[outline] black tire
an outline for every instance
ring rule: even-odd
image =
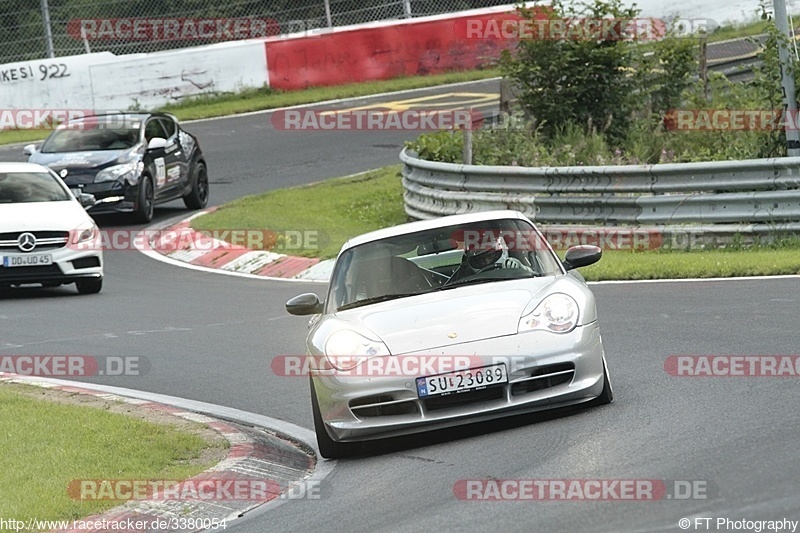
[[[612,403],[613,399],[613,389],[609,377],[606,363],[605,358],[603,358],[604,374],[604,386],[599,396],[590,402],[590,406],[599,406],[608,404]]]
[[[88,278],[84,279],[76,280],[76,287],[79,294],[95,294],[100,292],[102,288],[102,278]]]
[[[206,165],[202,162],[198,162],[193,166],[191,181],[192,187],[189,193],[182,198],[187,208],[195,210],[204,208],[207,205],[209,193],[209,186]]]
[[[137,205],[134,214],[135,220],[140,223],[148,223],[152,221],[153,217],[155,198],[153,183],[149,176],[142,176],[140,185],[139,185]]]
[[[352,453],[352,447],[346,443],[336,442],[329,436],[323,422],[320,412],[317,397],[314,386],[313,379],[310,379],[310,388],[312,409],[314,424],[319,451],[321,456],[328,459],[336,459],[348,456]]]

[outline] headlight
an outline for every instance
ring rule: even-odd
[[[561,333],[566,333],[572,331],[578,323],[579,311],[577,302],[565,294],[557,293],[546,297],[531,313],[521,317],[518,328],[518,332],[533,330],[543,330]]]
[[[94,180],[95,183],[101,182],[116,181],[126,177],[130,181],[135,181],[131,179],[140,169],[140,162],[130,162],[123,164],[117,165],[104,169],[97,174]]]
[[[353,368],[369,358],[379,356],[387,356],[391,354],[383,342],[372,340],[352,330],[339,330],[332,334],[325,343],[325,353],[334,368],[341,370],[348,370]]]
[[[94,240],[97,236],[99,232],[98,227],[93,223],[87,222],[82,224],[73,231],[72,244],[79,244]]]

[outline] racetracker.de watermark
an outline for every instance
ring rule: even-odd
[[[458,500],[477,501],[651,501],[676,500],[706,500],[716,496],[716,485],[706,480],[615,479],[461,479],[453,485],[453,493]]]
[[[750,131],[759,132],[765,132],[800,129],[800,116],[797,111],[791,111],[778,109],[673,109],[664,114],[664,128],[671,131],[698,131],[743,132]]]
[[[669,375],[679,377],[800,377],[800,356],[796,355],[671,355],[664,361],[664,369]]]
[[[71,19],[67,24],[67,34],[75,40],[154,41],[172,41],[203,40],[221,41],[264,38],[281,34],[280,24],[274,19],[242,17],[238,18],[158,18],[136,17],[134,18],[113,18]]]
[[[515,365],[524,358],[502,357],[482,357],[466,355],[420,355],[374,356],[369,357],[325,355],[312,356],[308,355],[283,355],[274,357],[271,363],[271,369],[276,376],[287,377],[300,377],[312,375],[333,375],[341,377],[388,378],[398,377],[411,378],[461,372],[465,374],[472,369],[503,363],[512,371]]]
[[[413,109],[401,111],[368,109],[352,110],[289,109],[273,112],[271,118],[272,125],[277,130],[292,131],[434,131],[456,129],[470,129],[483,122],[483,115],[478,111],[466,109],[444,110],[427,110]]]
[[[69,247],[75,250],[85,251],[156,250],[162,253],[170,253],[183,250],[202,251],[231,248],[245,248],[276,252],[283,252],[287,254],[318,250],[327,243],[327,235],[317,230],[216,229],[210,230],[193,230],[188,227],[162,230],[101,230],[92,238],[80,240],[76,231],[71,237]]]
[[[123,501],[149,500],[166,501],[228,501],[232,500],[265,502],[276,498],[281,492],[281,488],[277,482],[271,480],[253,479],[238,479],[209,478],[205,479],[174,480],[166,479],[74,479],[67,485],[67,494],[74,500],[100,500]]]
[[[121,114],[113,110],[69,109],[35,108],[15,108],[13,109],[0,109],[0,130],[10,129],[83,130],[105,129],[109,130],[130,129],[136,129],[142,124],[142,118],[138,116],[129,114]]]
[[[141,376],[149,373],[150,365],[148,358],[141,356],[100,356],[78,355],[0,355],[0,373],[4,373],[28,376],[45,377],[84,377],[107,376]]]
[[[454,22],[456,35],[464,39],[530,41],[657,41],[667,36],[684,37],[695,37],[712,30],[719,26],[714,20],[703,18],[690,18],[667,20],[655,18],[552,18],[524,19],[509,13],[492,18],[468,18]]]
[[[450,235],[451,245],[472,250],[478,249],[488,250],[494,248],[501,238],[504,242],[509,251],[525,251],[547,250],[547,243],[557,249],[580,245],[594,245],[606,250],[652,250],[660,248],[665,244],[662,234],[659,230],[638,228],[557,228],[540,228],[542,235],[533,230],[500,230],[488,228],[484,229],[457,230]]]

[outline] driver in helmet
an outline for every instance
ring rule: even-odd
[[[491,246],[472,246],[466,249],[462,258],[461,264],[448,281],[452,281],[468,277],[483,272],[496,269],[509,268],[519,268],[530,270],[518,259],[510,256],[508,247],[505,241],[502,237],[498,237]]]

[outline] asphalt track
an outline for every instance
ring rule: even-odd
[[[290,502],[258,512],[228,530],[240,532],[293,531],[507,530],[512,531],[678,531],[679,518],[800,519],[797,377],[679,378],[666,374],[663,362],[671,354],[785,355],[798,353],[798,277],[786,279],[595,285],[608,360],[616,395],[614,404],[591,410],[520,417],[379,444],[368,456],[338,461],[322,487],[321,499]],[[267,416],[312,429],[307,379],[275,376],[269,365],[274,356],[302,353],[307,320],[285,314],[282,303],[304,289],[322,292],[322,285],[243,279],[189,270],[158,262],[135,251],[112,251],[106,253],[107,277],[102,294],[78,297],[73,287],[0,292],[0,355],[75,354],[147,357],[150,369],[144,376],[86,378],[96,383],[176,396]],[[393,164],[407,132],[276,132],[267,113],[194,123],[186,127],[200,136],[210,164],[214,205],[243,195]],[[460,501],[452,491],[459,479],[650,479],[704,481],[710,486],[708,499],[656,501],[544,501],[490,502]],[[156,210],[158,221],[186,214],[178,204]],[[474,92],[496,90],[496,82],[480,82],[457,89]],[[414,92],[414,96],[454,92],[448,88]],[[128,228],[124,223],[101,219],[104,228]]]

